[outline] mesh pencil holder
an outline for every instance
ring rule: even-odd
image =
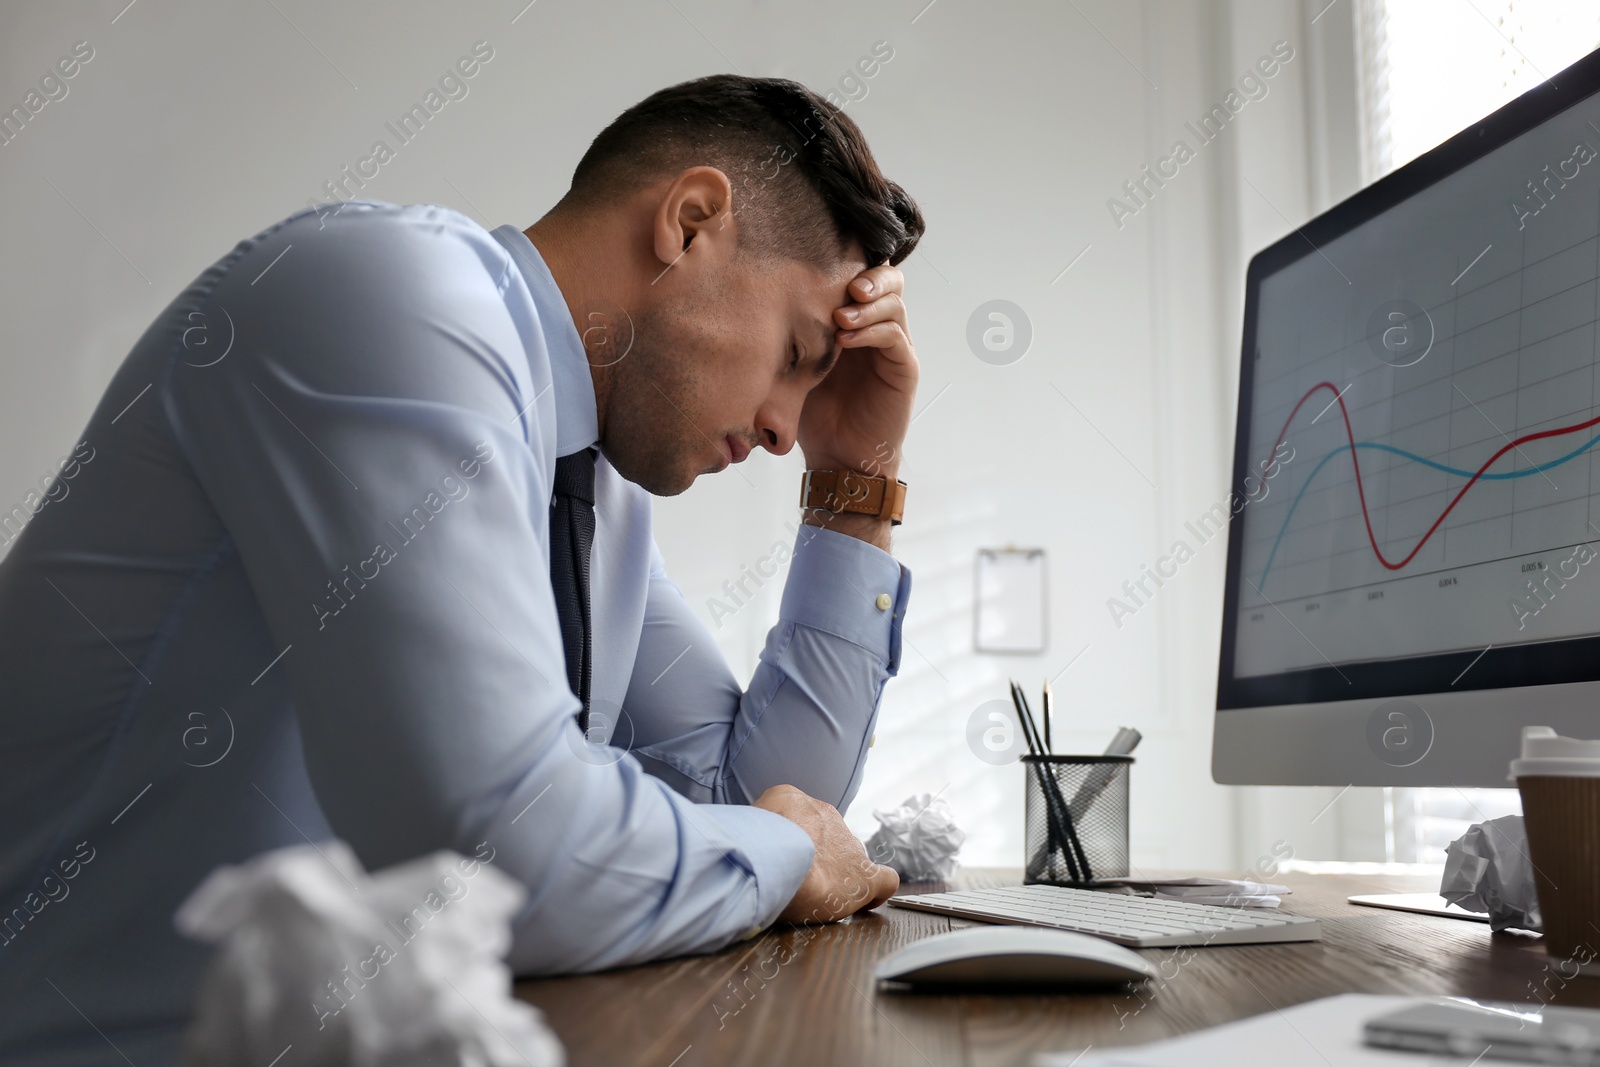
[[[1128,817],[1129,779],[1133,757],[1109,755],[1023,755],[1025,780],[1025,884],[1090,885],[1100,879],[1125,877],[1129,874]]]

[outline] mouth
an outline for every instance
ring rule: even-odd
[[[728,452],[728,460],[729,464],[742,462],[749,454],[752,449],[728,435],[724,439],[724,444]]]
[[[732,463],[732,453],[725,437],[721,445],[721,452],[715,464],[702,470],[702,474],[716,474],[726,469]]]

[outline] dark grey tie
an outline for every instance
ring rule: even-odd
[[[595,529],[594,493],[596,450],[592,447],[557,459],[550,511],[550,562],[552,586],[562,635],[568,684],[584,705],[577,718],[580,731],[588,732],[592,659],[590,593],[590,559]]]

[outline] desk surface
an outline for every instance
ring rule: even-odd
[[[826,927],[784,928],[709,956],[687,958],[589,976],[518,982],[515,994],[540,1008],[567,1048],[570,1063],[690,1067],[702,1064],[863,1064],[871,1067],[1028,1064],[1034,1052],[1143,1043],[1337,993],[1456,994],[1525,1002],[1600,1007],[1600,979],[1562,979],[1535,936],[1491,932],[1486,924],[1348,905],[1345,897],[1357,893],[1437,891],[1437,884],[1418,877],[1278,875],[1292,890],[1283,911],[1323,919],[1323,941],[1295,944],[1144,950],[1165,977],[1115,992],[1012,995],[957,995],[875,991],[872,971],[879,958],[912,941],[972,923],[891,906]],[[974,870],[959,873],[957,888],[1020,883],[1020,871]],[[903,893],[945,888],[907,885]]]

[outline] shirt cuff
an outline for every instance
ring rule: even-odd
[[[797,534],[794,553],[780,608],[780,619],[836,635],[881,655],[891,676],[897,674],[901,655],[901,630],[911,585],[911,572],[888,553],[864,540],[819,526],[803,525]]]
[[[755,905],[750,927],[735,932],[735,939],[748,939],[773,923],[792,899],[807,875],[814,859],[815,847],[809,835],[795,823],[776,813],[751,806],[710,804],[695,805],[697,815],[716,824],[730,841],[737,842],[738,852],[753,877],[756,886]]]

